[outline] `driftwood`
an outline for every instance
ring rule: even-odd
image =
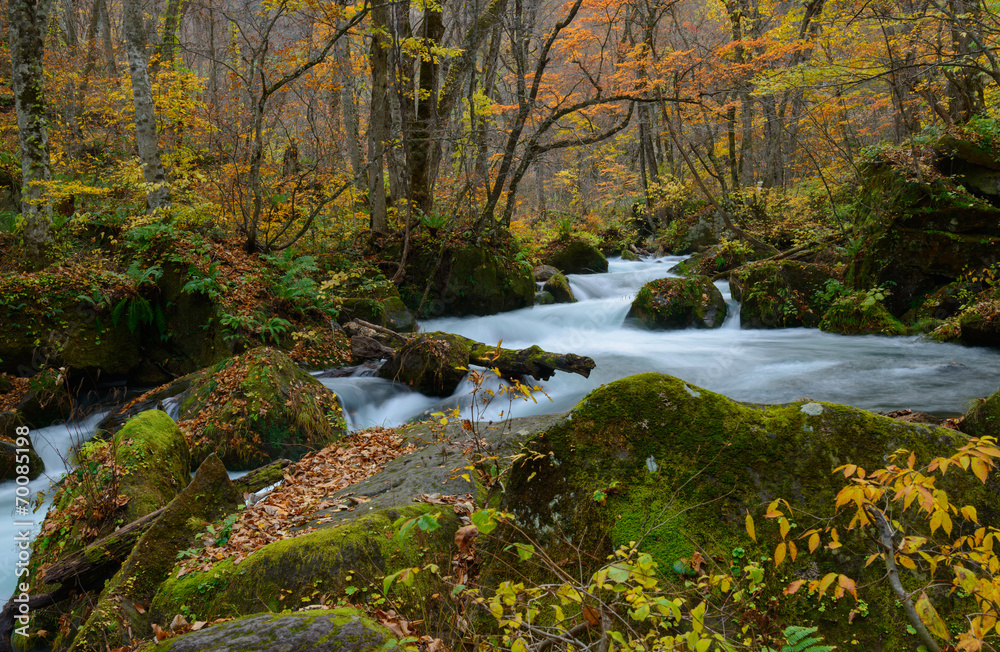
[[[39,579],[48,585],[59,585],[47,593],[29,596],[27,602],[30,611],[53,605],[68,598],[74,593],[102,590],[106,581],[115,575],[128,557],[137,541],[165,510],[166,505],[122,527],[113,533],[95,541],[82,550],[71,553],[46,569]],[[279,459],[233,481],[238,493],[252,494],[274,483],[282,478],[282,470],[291,464],[291,460]],[[0,612],[0,652],[12,652],[11,638],[21,602],[14,602],[21,592],[16,591]]]

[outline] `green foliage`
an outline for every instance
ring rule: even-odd
[[[781,649],[776,651],[772,648],[764,648],[764,652],[831,652],[836,649],[835,646],[823,645],[819,645],[823,640],[821,636],[813,636],[818,628],[814,627],[788,626],[783,633],[788,642]]]

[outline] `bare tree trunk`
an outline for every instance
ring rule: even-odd
[[[106,69],[109,75],[116,78],[118,74],[114,51],[114,42],[109,11],[107,5],[107,0],[97,0],[100,10],[101,30],[104,43],[106,61],[105,62]]]
[[[150,79],[143,44],[143,22],[139,0],[124,0],[124,29],[126,34],[129,65],[132,86],[135,116],[136,139],[146,187],[147,201],[150,210],[167,208],[170,204],[170,193],[160,155],[157,131],[157,126]]]
[[[23,234],[27,263],[34,268],[44,267],[52,241],[51,224],[51,206],[44,201],[45,185],[51,179],[46,98],[44,94],[43,57],[46,31],[51,0],[11,0],[9,10],[12,77],[18,126],[22,174],[22,212],[24,216]]]
[[[180,22],[189,4],[183,0],[168,0],[164,18],[161,38],[158,50],[159,58],[158,65],[172,66],[178,41],[177,34]]]
[[[388,49],[391,45],[386,37],[377,30],[385,30],[388,21],[387,11],[383,3],[376,3],[372,9],[372,23],[376,31],[372,39],[370,53],[370,63],[372,79],[372,88],[368,142],[369,158],[371,162],[368,175],[369,202],[371,207],[370,220],[370,230],[374,233],[383,233],[388,230],[384,170],[384,155],[385,143],[388,138],[388,127],[390,116]]]

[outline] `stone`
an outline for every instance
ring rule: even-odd
[[[649,282],[640,289],[626,317],[626,321],[647,329],[664,330],[691,328],[718,328],[724,322],[727,311],[726,303],[719,289],[706,276],[696,276],[689,278],[665,278]]]

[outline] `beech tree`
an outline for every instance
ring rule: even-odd
[[[12,65],[12,78],[18,127],[22,177],[22,205],[23,225],[22,230],[25,246],[25,257],[30,267],[43,267],[46,261],[47,251],[52,242],[51,223],[51,207],[45,201],[46,185],[51,179],[47,106],[44,89],[43,57],[51,0],[11,0],[9,6],[10,41]]]

